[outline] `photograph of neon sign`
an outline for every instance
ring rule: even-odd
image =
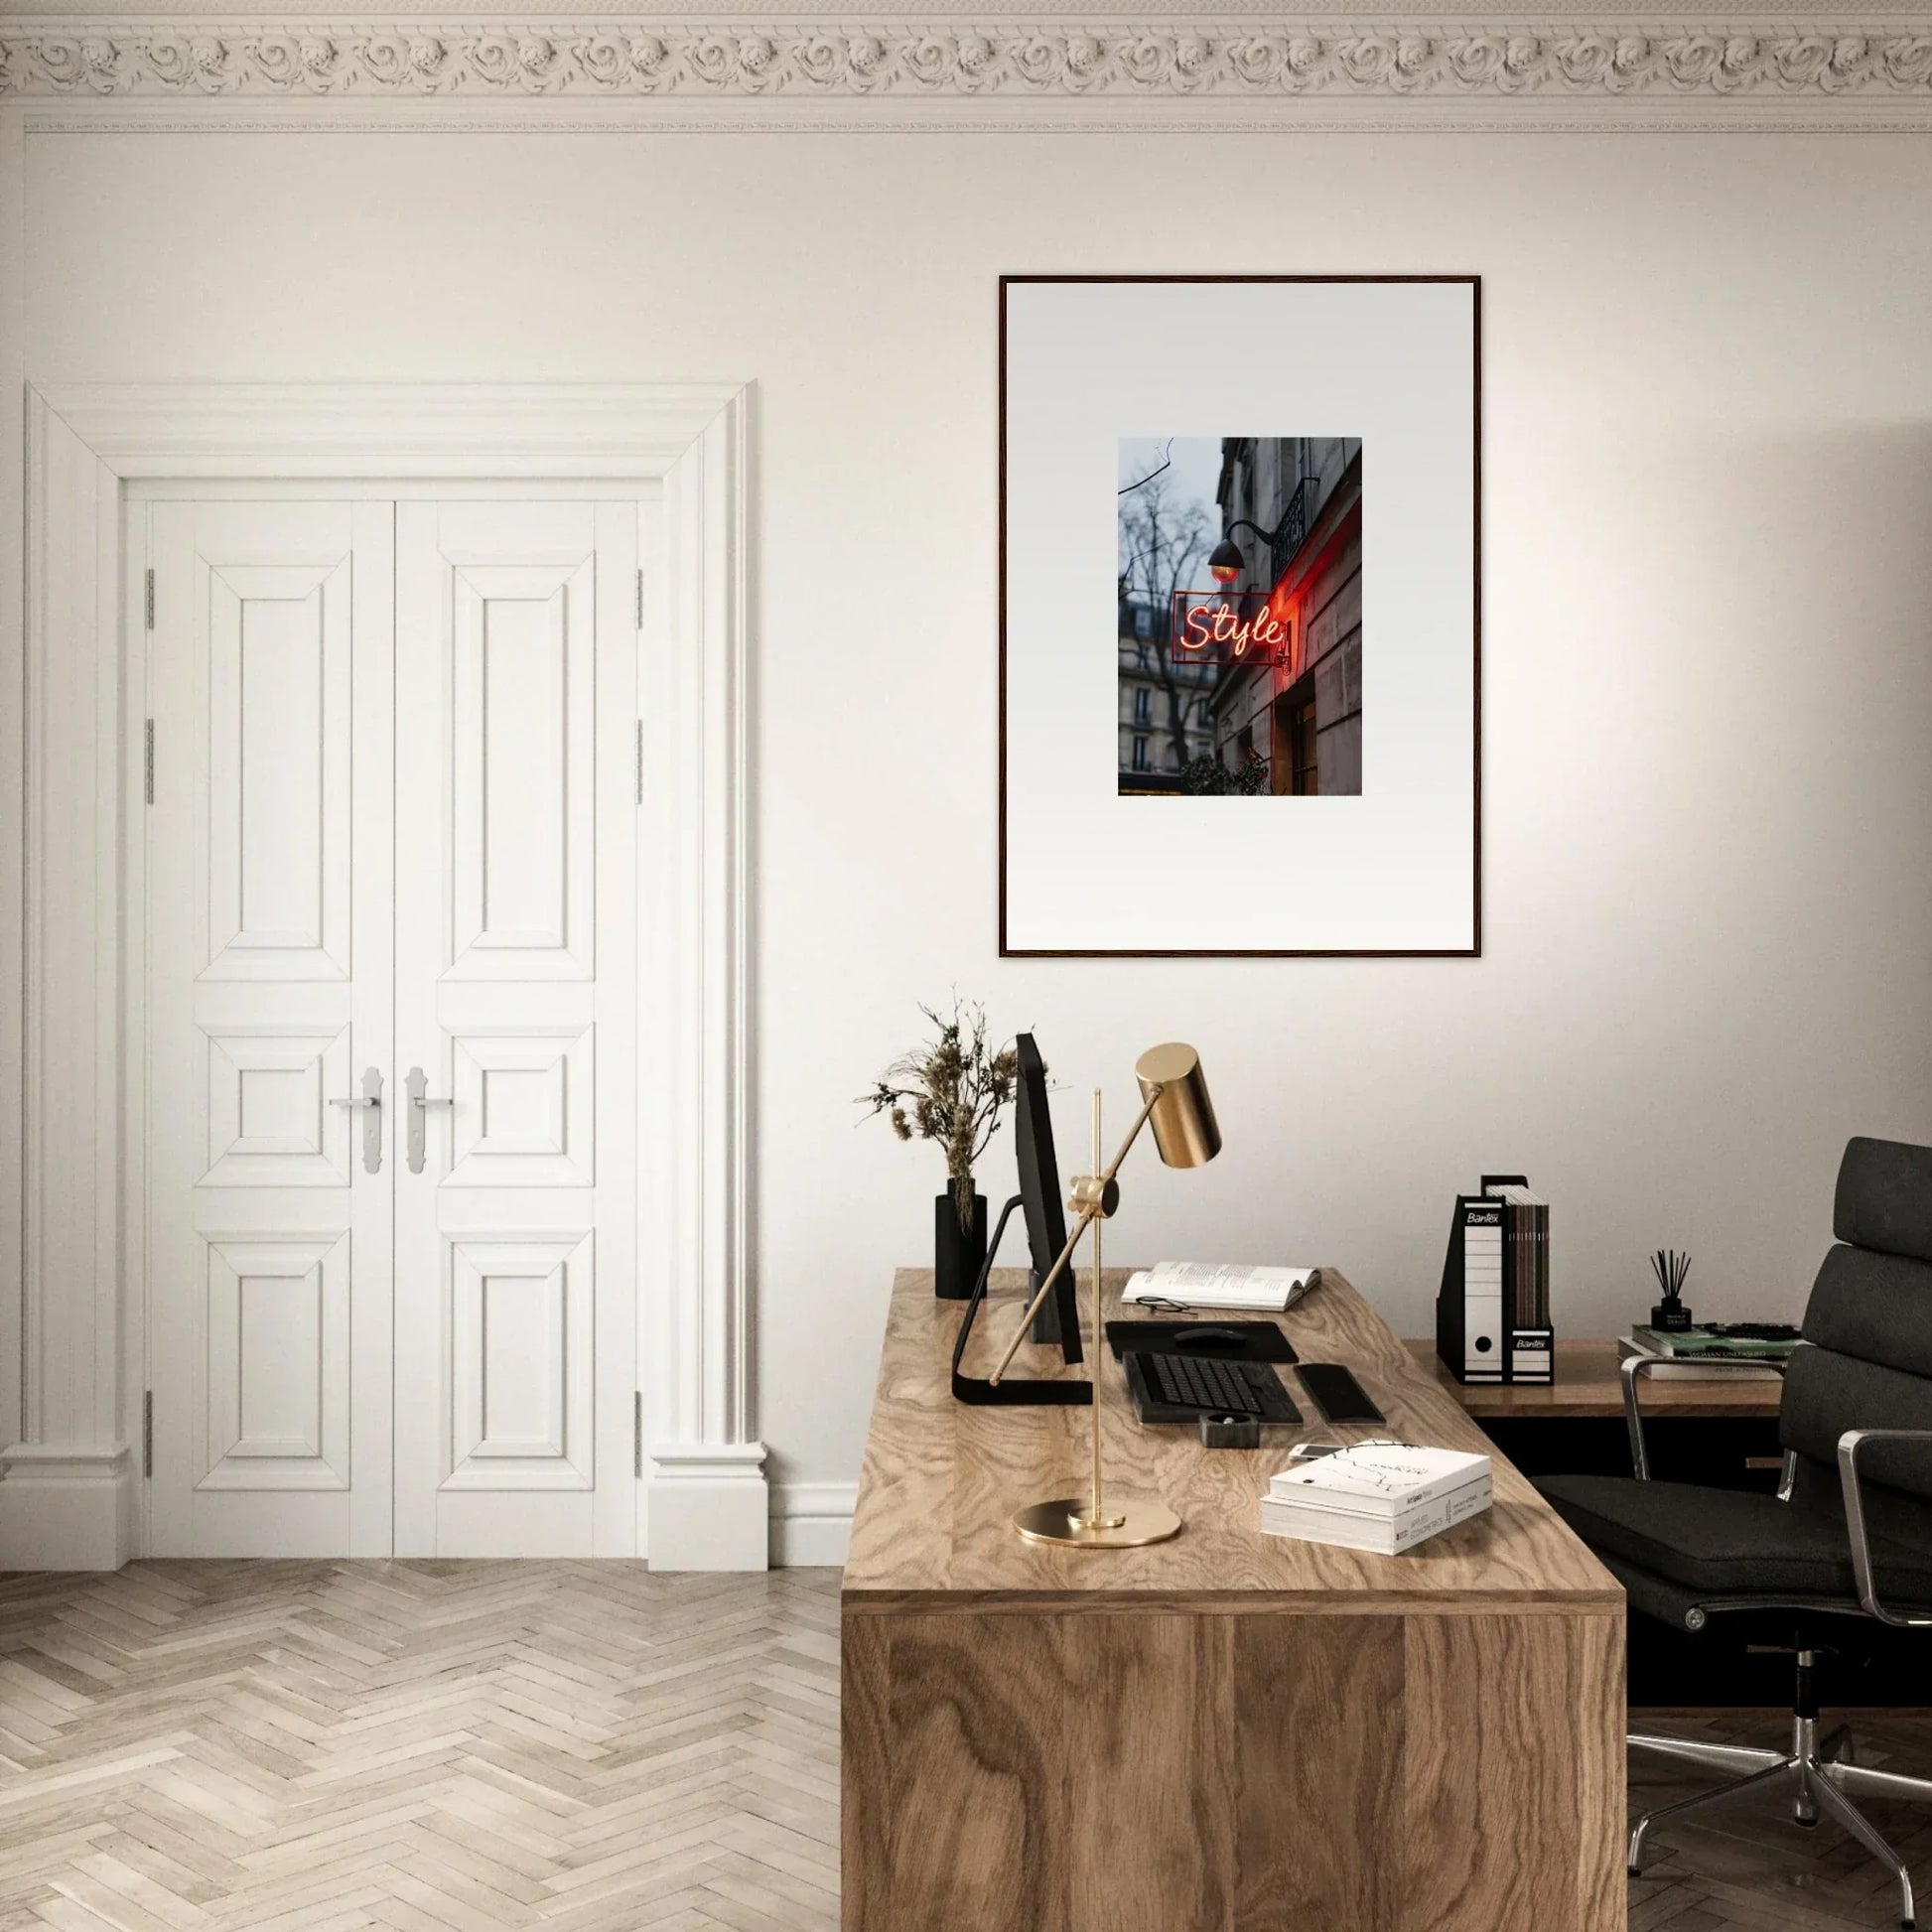
[[[1245,660],[1280,664],[1290,656],[1293,629],[1273,615],[1271,593],[1255,591],[1229,592],[1216,589],[1176,591],[1172,600],[1171,632],[1178,652],[1193,654],[1196,662],[1213,662],[1230,669]]]
[[[1119,791],[1122,795],[1360,795],[1363,789],[1362,439],[1343,437],[1122,437],[1118,444]]]
[[[1480,283],[1474,275],[1004,275],[1000,282],[999,943],[1003,956],[1475,956],[1481,952],[1480,633]],[[1118,612],[1114,653],[1095,632],[1111,564]]]

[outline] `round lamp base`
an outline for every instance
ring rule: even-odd
[[[1082,1521],[1091,1501],[1085,1496],[1056,1499],[1028,1506],[1013,1517],[1013,1526],[1021,1537],[1034,1542],[1083,1548],[1136,1548],[1174,1538],[1182,1523],[1173,1511],[1158,1503],[1109,1497],[1106,1505],[1110,1521],[1105,1525],[1088,1526]]]

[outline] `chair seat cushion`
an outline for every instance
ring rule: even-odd
[[[1754,1493],[1676,1483],[1590,1475],[1552,1475],[1536,1484],[1587,1545],[1710,1596],[1783,1594],[1858,1597],[1843,1516]],[[1874,1535],[1871,1552],[1881,1593],[1932,1601],[1932,1559]]]

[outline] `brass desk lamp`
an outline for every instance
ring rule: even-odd
[[[1067,1206],[1077,1216],[1065,1244],[1045,1276],[990,1381],[996,1386],[1008,1369],[1038,1309],[1069,1262],[1083,1233],[1092,1228],[1090,1264],[1093,1339],[1089,1373],[1095,1388],[1091,1409],[1092,1466],[1090,1495],[1037,1502],[1019,1511],[1013,1520],[1015,1530],[1030,1541],[1093,1548],[1136,1548],[1173,1538],[1181,1527],[1180,1519],[1163,1503],[1103,1497],[1100,1379],[1105,1353],[1101,1307],[1101,1222],[1117,1210],[1119,1195],[1117,1173],[1144,1126],[1152,1125],[1159,1154],[1169,1167],[1193,1168],[1212,1160],[1223,1145],[1195,1048],[1178,1042],[1150,1048],[1137,1062],[1136,1073],[1144,1104],[1113,1160],[1103,1171],[1074,1178]],[[1094,1165],[1098,1170],[1102,1155],[1101,1094],[1095,1089],[1092,1104]]]

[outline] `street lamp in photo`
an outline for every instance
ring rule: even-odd
[[[1273,578],[1278,579],[1311,531],[1318,484],[1313,477],[1304,477],[1291,494],[1278,525],[1271,531],[1246,518],[1236,519],[1227,525],[1222,542],[1209,554],[1208,569],[1222,586],[1231,586],[1243,573],[1246,561],[1234,538],[1241,529],[1251,531],[1267,549]]]

